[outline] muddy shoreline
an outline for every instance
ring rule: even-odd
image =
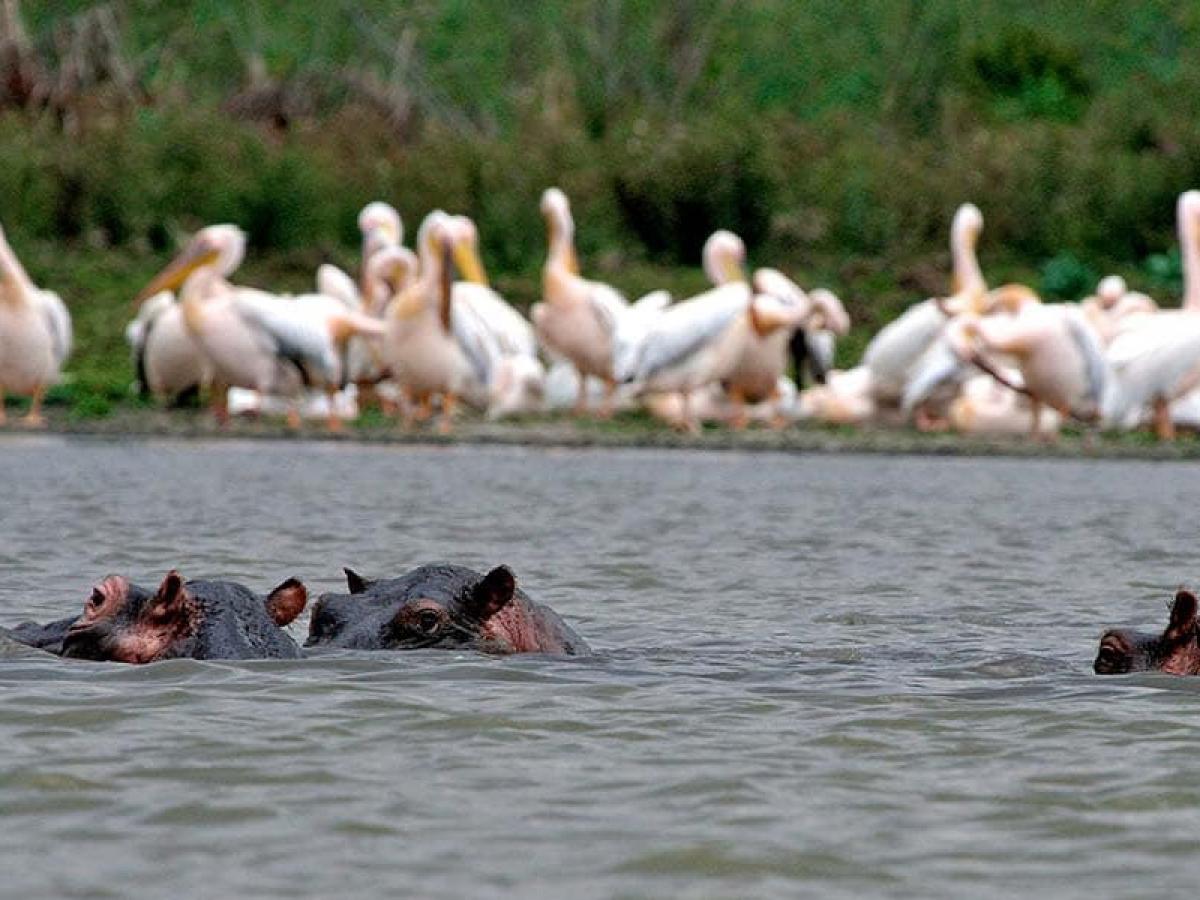
[[[381,420],[348,424],[341,434],[330,434],[321,423],[307,423],[298,431],[289,430],[281,420],[238,419],[222,429],[204,412],[141,410],[120,410],[105,418],[75,418],[63,410],[50,409],[44,430],[24,429],[14,416],[0,430],[0,436],[44,434],[110,439],[141,438],[192,440],[294,440],[392,445],[485,445],[548,448],[637,448],[790,453],[799,454],[870,454],[935,456],[1147,460],[1165,461],[1200,460],[1200,438],[1187,436],[1172,444],[1159,444],[1147,435],[1064,435],[1051,443],[1035,443],[1024,437],[982,437],[947,434],[923,434],[910,429],[859,428],[853,429],[798,424],[781,431],[754,428],[740,433],[716,427],[699,435],[680,434],[644,417],[622,417],[606,422],[546,416],[515,421],[495,422],[467,418],[458,423],[450,436],[437,433],[431,426],[408,430]]]

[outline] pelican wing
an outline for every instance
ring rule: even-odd
[[[35,294],[40,309],[52,338],[53,351],[56,362],[60,367],[71,351],[73,339],[72,322],[69,312],[58,294],[45,290],[37,290]]]
[[[1099,337],[1081,309],[1067,305],[1063,310],[1069,334],[1083,361],[1087,386],[1087,393],[1085,397],[1087,411],[1093,411],[1099,408],[1103,397],[1108,376],[1108,369]]]
[[[451,330],[458,344],[468,361],[475,376],[482,385],[489,385],[497,369],[498,363],[504,355],[489,326],[488,320],[470,302],[461,302],[457,290],[452,298],[451,313]]]
[[[638,348],[634,377],[641,380],[648,379],[690,357],[721,335],[738,316],[746,311],[751,298],[745,285],[731,284],[685,302],[667,308],[651,322]]]
[[[519,356],[537,357],[537,342],[532,326],[496,292],[487,286],[468,282],[455,282],[452,301],[456,306],[463,305],[469,307],[471,313],[487,328],[499,350],[504,356]]]
[[[947,340],[941,337],[922,356],[905,387],[902,397],[901,408],[905,414],[911,413],[916,407],[930,399],[939,388],[960,385],[975,373],[973,369],[956,354]]]
[[[622,315],[630,307],[622,295],[611,287],[599,282],[588,282],[588,291],[586,297],[591,311],[606,333],[613,334]]]
[[[306,304],[295,300],[253,291],[238,291],[234,298],[234,308],[245,323],[268,340],[276,355],[290,361],[299,367],[315,370],[327,383],[338,383],[341,377],[341,366],[319,304]]]
[[[909,307],[901,316],[884,327],[869,344],[863,356],[863,364],[871,369],[876,389],[893,387],[899,392],[907,380],[907,372],[937,337],[946,323],[947,319],[934,301],[925,301]]]

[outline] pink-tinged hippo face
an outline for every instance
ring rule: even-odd
[[[153,594],[121,576],[108,576],[95,586],[84,606],[83,614],[69,630],[63,644],[63,656],[141,664],[164,658],[172,646],[192,635],[198,626],[199,609],[177,572],[171,570]]]
[[[281,629],[301,614],[307,602],[307,589],[296,579],[288,579],[264,598],[235,582],[198,580],[185,582],[178,572],[171,570],[153,594],[120,576],[109,576],[94,587],[79,618],[68,629],[62,643],[62,655],[93,660],[141,664],[172,658],[223,659],[293,658],[301,655],[294,641]]]
[[[1155,670],[1177,675],[1200,675],[1200,636],[1197,631],[1197,596],[1190,591],[1181,589],[1176,595],[1171,608],[1168,625],[1161,634],[1140,632],[1129,629],[1110,629],[1102,635],[1094,667],[1096,673],[1106,675]]]
[[[552,610],[531,600],[518,588],[512,571],[501,565],[482,575],[465,567],[446,564],[428,564],[394,580],[369,581],[347,569],[349,595],[324,594],[314,608],[307,645],[366,650],[406,650],[430,648],[467,648],[498,654],[537,652],[569,655],[589,652],[586,644]]]

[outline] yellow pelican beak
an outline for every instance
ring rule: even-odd
[[[199,269],[216,262],[219,256],[219,250],[208,247],[205,243],[191,245],[156,276],[134,299],[134,305],[138,306],[148,298],[164,290],[177,291],[192,273]]]
[[[485,270],[477,253],[467,240],[460,239],[453,242],[452,250],[454,263],[466,281],[486,286],[490,283]]]
[[[746,282],[747,280],[745,273],[740,264],[734,257],[727,257],[721,261],[720,266],[727,282]]]

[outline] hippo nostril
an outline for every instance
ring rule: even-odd
[[[98,589],[94,589],[89,599],[90,604],[95,608],[98,608],[103,605],[105,598],[103,593]]]

